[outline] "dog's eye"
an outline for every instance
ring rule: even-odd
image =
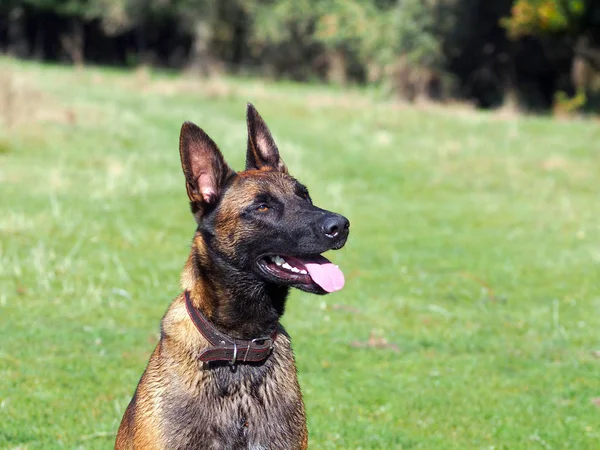
[[[257,208],[257,211],[261,212],[265,212],[269,210],[269,208],[268,206],[264,204],[260,204]]]

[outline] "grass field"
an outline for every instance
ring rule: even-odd
[[[309,419],[311,449],[600,449],[600,125],[592,121],[557,122],[546,118],[505,117],[459,109],[426,108],[419,110],[374,101],[369,93],[237,79],[194,81],[163,74],[93,69],[78,70],[1,60],[0,144],[0,449],[111,448],[120,419],[157,340],[160,318],[175,294],[194,230],[178,156],[178,133],[183,120],[194,120],[214,138],[232,165],[241,170],[245,154],[245,103],[251,100],[268,122],[290,171],[307,185],[316,204],[345,214],[352,223],[348,245],[329,257],[345,271],[347,283],[343,291],[323,298],[294,291],[283,321],[292,336]]]

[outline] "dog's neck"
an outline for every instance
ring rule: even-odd
[[[256,275],[238,270],[217,255],[208,250],[202,237],[197,234],[189,257],[182,275],[182,288],[189,291],[192,304],[219,330],[235,338],[244,339],[252,339],[269,335],[276,328],[283,313],[289,288],[268,283],[258,279]]]

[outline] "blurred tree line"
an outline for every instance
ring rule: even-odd
[[[130,66],[144,64],[183,69],[203,75],[221,71],[250,73],[301,80],[324,80],[336,84],[359,83],[379,85],[388,93],[411,101],[419,99],[457,99],[474,101],[480,108],[510,104],[531,110],[548,109],[559,103],[580,107],[598,108],[594,98],[600,89],[600,0],[181,0],[0,0],[0,51],[24,58],[66,61],[79,65],[89,62]]]

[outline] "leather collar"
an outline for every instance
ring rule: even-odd
[[[202,335],[211,345],[200,353],[199,358],[202,362],[220,361],[229,362],[232,366],[239,362],[262,362],[271,354],[276,337],[278,333],[277,329],[269,336],[256,338],[251,340],[247,340],[237,339],[227,335],[216,329],[212,323],[196,308],[192,304],[190,298],[189,291],[185,290],[185,301],[187,312],[195,326]]]

